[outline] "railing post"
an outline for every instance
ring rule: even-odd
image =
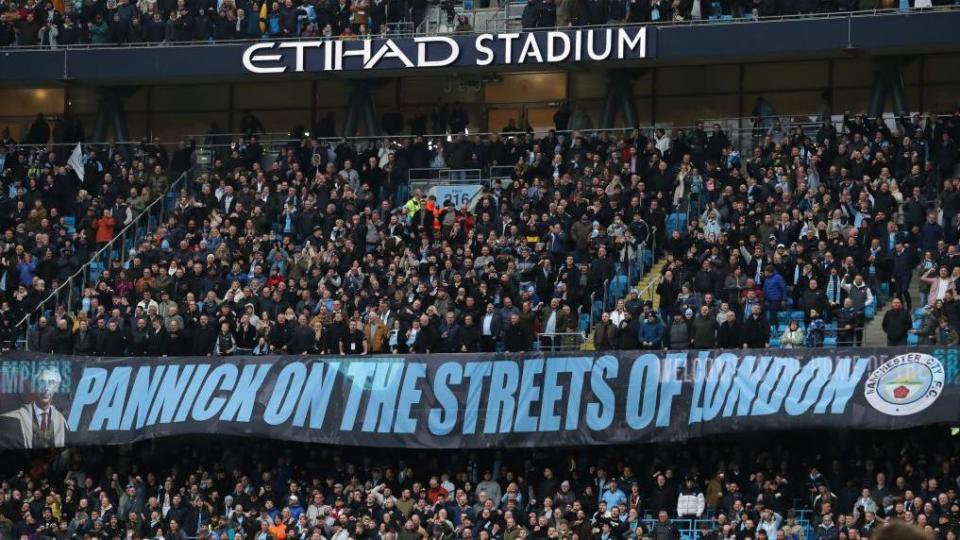
[[[640,244],[639,255],[639,279],[643,278],[645,271],[645,258],[644,254],[645,250],[646,242],[646,241]]]
[[[120,242],[120,255],[119,259],[121,264],[121,269],[125,263],[126,251],[126,247],[127,233],[125,228],[122,234],[122,238]],[[135,227],[136,225],[136,220],[135,220],[130,223]]]
[[[656,261],[656,240],[657,226],[653,224],[652,229],[651,242],[652,262],[655,263]]]
[[[594,310],[595,296],[596,296],[595,292],[590,292],[589,315],[589,326],[588,330],[594,326]]]

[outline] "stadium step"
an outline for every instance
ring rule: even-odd
[[[660,300],[655,290],[657,281],[659,280],[663,269],[667,264],[667,257],[663,257],[646,271],[637,286],[638,291],[642,294],[647,293],[641,300],[652,300],[654,309],[658,309]],[[649,290],[645,289],[649,286]]]

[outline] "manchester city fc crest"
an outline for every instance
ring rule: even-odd
[[[941,395],[945,381],[945,371],[940,361],[931,355],[919,353],[911,353],[893,357],[873,371],[865,382],[864,393],[868,403],[880,412],[895,416],[906,416],[922,411],[929,407]]]

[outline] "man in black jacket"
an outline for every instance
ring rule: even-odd
[[[107,331],[100,336],[101,340],[101,344],[98,348],[103,356],[114,357],[123,356],[126,352],[126,335],[119,331],[117,321],[111,319],[107,324]]]
[[[309,325],[306,316],[301,314],[298,319],[298,324],[289,331],[289,339],[286,345],[288,353],[298,355],[307,353],[314,347],[315,337],[314,331]]]
[[[135,356],[144,356],[147,354],[149,338],[149,333],[147,327],[146,319],[142,318],[138,318],[132,330],[131,328],[129,339],[129,353]]]
[[[860,325],[860,315],[853,306],[853,301],[848,296],[844,301],[843,307],[837,312],[838,342],[838,346],[851,346],[855,345],[857,329]]]
[[[255,346],[258,344],[259,338],[257,330],[250,322],[249,315],[245,313],[241,318],[234,335],[238,354],[250,354]]]
[[[585,9],[587,18],[586,22],[590,25],[602,25],[607,23],[609,18],[609,4],[608,0],[587,0]]]
[[[199,322],[193,330],[192,348],[190,354],[197,355],[209,356],[213,354],[214,346],[216,341],[217,329],[209,322],[209,318],[205,313],[199,316]]]
[[[437,352],[449,352],[453,353],[462,351],[463,342],[462,341],[462,328],[457,324],[455,314],[451,311],[446,314],[445,320],[439,327],[441,350]]]
[[[743,341],[741,326],[734,310],[729,310],[726,315],[726,319],[719,327],[717,333],[717,347],[724,349],[736,349],[741,348]]]
[[[753,306],[751,314],[744,323],[742,331],[743,343],[743,348],[754,348],[759,349],[764,348],[768,345],[770,336],[770,328],[769,323],[762,312],[762,308],[758,304]]]
[[[152,321],[150,330],[147,337],[147,354],[152,357],[161,357],[167,355],[169,342],[166,330],[163,325],[161,319],[157,318]],[[82,331],[82,323],[81,324],[81,333]]]
[[[811,309],[815,309],[819,313],[829,313],[827,299],[824,291],[819,288],[819,283],[817,279],[810,279],[806,290],[801,293],[800,302],[800,308],[808,315]],[[809,324],[809,318],[804,323]]]
[[[68,323],[67,319],[62,318],[57,321],[57,328],[53,333],[50,340],[51,345],[51,349],[54,354],[63,354],[68,355],[73,353],[73,333],[68,327]]]
[[[521,15],[521,22],[523,30],[538,28],[539,24],[539,0],[528,0]]]
[[[464,322],[461,333],[461,339],[464,352],[479,352],[480,332],[479,328],[474,322],[474,317],[468,314],[464,316]]]
[[[532,336],[523,330],[523,326],[520,323],[518,314],[512,314],[509,326],[505,329],[504,334],[505,348],[510,352],[523,352],[529,350]]]
[[[268,336],[268,340],[271,350],[278,354],[285,349],[289,340],[290,328],[286,321],[284,313],[279,313],[276,317],[276,323],[272,324]],[[342,324],[342,318],[339,322]],[[339,321],[335,320],[335,324]]]
[[[911,315],[908,310],[904,309],[902,301],[898,298],[894,298],[891,303],[891,306],[884,316],[882,323],[882,327],[887,336],[887,346],[902,346],[907,344],[907,337],[913,323]]]
[[[88,320],[80,320],[78,330],[73,336],[73,354],[82,355],[94,355],[96,343],[93,335],[90,330]]]
[[[912,310],[912,301],[910,291],[910,283],[914,269],[913,257],[907,249],[906,245],[903,241],[897,239],[892,257],[893,264],[892,273],[893,296],[901,299],[904,303],[907,310]]]

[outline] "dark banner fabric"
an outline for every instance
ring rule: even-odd
[[[95,358],[17,353],[0,358],[0,449],[129,443],[162,436],[200,434],[237,435],[341,445],[418,448],[526,447],[671,441],[738,431],[817,428],[892,429],[960,421],[960,386],[957,382],[958,350],[913,347],[881,348],[662,352],[658,351],[583,352],[578,355],[417,355],[390,357],[311,357]]]

